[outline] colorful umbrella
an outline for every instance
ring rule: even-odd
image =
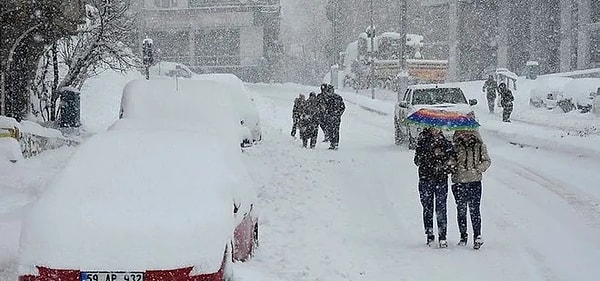
[[[447,130],[476,130],[480,125],[474,117],[470,115],[466,115],[459,112],[434,109],[421,109],[408,116],[405,120],[406,123],[424,127],[432,127]]]

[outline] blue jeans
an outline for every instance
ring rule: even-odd
[[[457,219],[459,230],[461,234],[461,238],[468,238],[467,225],[467,210],[469,208],[473,230],[474,238],[476,238],[481,235],[481,223],[480,204],[482,192],[482,185],[480,180],[476,182],[464,183],[456,183],[452,185],[452,190],[457,206]]]
[[[436,214],[439,238],[441,240],[446,240],[447,224],[447,204],[448,184],[447,180],[441,180],[419,179],[419,187],[420,199],[423,209],[423,220],[425,231],[427,235],[433,235],[433,220],[434,208]]]

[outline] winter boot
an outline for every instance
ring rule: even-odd
[[[462,246],[466,246],[468,242],[468,234],[464,233],[460,235],[462,236],[461,237],[460,240],[457,245]]]
[[[484,240],[480,237],[482,236],[477,236],[477,237],[474,241],[473,249],[477,249],[476,250],[480,249],[480,247],[484,244]]]
[[[425,243],[429,246],[431,246],[431,242],[432,244],[435,240],[435,237],[433,233],[433,230],[428,230],[426,231],[427,243]]]
[[[443,239],[440,239],[439,242],[439,247],[442,248],[446,248],[448,247],[448,243],[447,240]]]

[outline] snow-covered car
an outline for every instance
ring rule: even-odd
[[[120,115],[121,119],[143,120],[148,127],[173,127],[183,126],[187,129],[195,128],[205,132],[209,130],[223,134],[227,134],[238,141],[238,145],[247,146],[253,144],[253,138],[250,130],[239,121],[239,114],[230,96],[231,91],[227,83],[211,80],[200,80],[186,79],[181,81],[163,80],[135,80],[128,83],[124,88],[121,102]]]
[[[414,149],[416,145],[416,138],[420,130],[419,127],[406,124],[404,120],[413,113],[423,108],[444,109],[444,110],[460,112],[460,113],[474,115],[472,106],[478,103],[476,99],[467,100],[461,88],[434,84],[418,85],[409,86],[403,96],[399,96],[399,100],[395,107],[394,121],[395,129],[395,140],[396,146],[407,142],[409,149]]]
[[[597,90],[596,94],[593,99],[592,102],[592,111],[596,114],[600,115],[600,86]]]
[[[248,173],[242,163],[241,154],[219,135],[209,135],[190,130],[148,130],[141,128],[137,130],[110,130],[92,137],[82,144],[45,192],[32,206],[22,225],[18,267],[19,281],[71,280],[76,281],[146,281],[157,280],[194,281],[231,280],[231,262],[250,260],[258,241],[258,220],[254,203],[256,198]]]
[[[591,112],[593,100],[596,95],[597,88],[600,86],[600,79],[596,78],[575,78],[552,76],[537,79],[530,93],[530,105],[536,107],[543,107],[549,109],[553,109],[559,107],[564,112],[569,112],[576,109],[583,113]]]
[[[252,142],[255,143],[262,140],[262,132],[259,113],[255,104],[255,100],[250,91],[246,87],[241,79],[234,75],[222,73],[223,74],[207,74],[199,75],[194,78],[197,80],[203,80],[218,81],[224,83],[223,88],[231,97],[235,112],[239,115],[240,123],[249,130],[252,137]]]

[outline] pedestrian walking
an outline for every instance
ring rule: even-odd
[[[486,80],[485,84],[484,82],[483,91],[488,93],[486,94],[488,105],[489,111],[490,113],[494,113],[496,97],[497,97],[497,90],[498,86],[496,81],[493,76],[494,75],[489,75],[488,80]]]
[[[503,110],[503,122],[511,122],[510,119],[511,114],[513,110],[513,105],[514,97],[512,93],[507,87],[505,83],[500,83],[499,86],[499,91],[500,99]]]
[[[453,148],[454,154],[451,163],[453,167],[452,177],[452,192],[456,202],[457,214],[457,219],[460,235],[460,240],[458,245],[466,245],[468,241],[467,220],[467,210],[469,210],[470,214],[474,240],[473,249],[478,249],[483,245],[484,241],[481,235],[481,218],[480,207],[482,192],[482,174],[491,166],[491,160],[488,154],[486,146],[477,131],[456,131],[453,136]]]
[[[341,122],[341,118],[345,110],[345,105],[344,101],[342,97],[336,93],[333,86],[329,84],[324,84],[326,89],[325,92],[325,119],[326,126],[328,130],[330,145],[329,150],[337,150],[339,145],[339,134]]]
[[[319,119],[319,125],[321,128],[323,132],[324,136],[323,142],[328,142],[330,141],[329,136],[330,138],[329,127],[329,119],[327,115],[326,108],[326,99],[327,84],[322,84],[320,88],[321,92],[317,95],[317,99],[321,108],[320,113],[321,114],[318,119]]]
[[[414,162],[418,169],[419,180],[418,187],[422,209],[423,222],[428,246],[435,241],[434,228],[434,211],[437,219],[438,237],[438,242],[440,247],[448,247],[446,236],[447,232],[447,208],[448,182],[448,175],[451,171],[450,162],[453,154],[452,149],[452,143],[445,138],[441,130],[434,128],[426,128],[419,134],[414,157]]]
[[[321,110],[321,105],[317,98],[315,93],[311,91],[302,112],[300,119],[300,136],[302,140],[304,149],[310,144],[310,149],[315,148],[317,140],[318,135],[319,121],[319,117],[322,115]]]
[[[291,132],[291,136],[295,138],[296,134],[298,128],[301,112],[302,112],[305,105],[306,100],[305,99],[305,95],[300,93],[298,97],[296,98],[295,98],[292,111],[292,121],[293,123]]]

